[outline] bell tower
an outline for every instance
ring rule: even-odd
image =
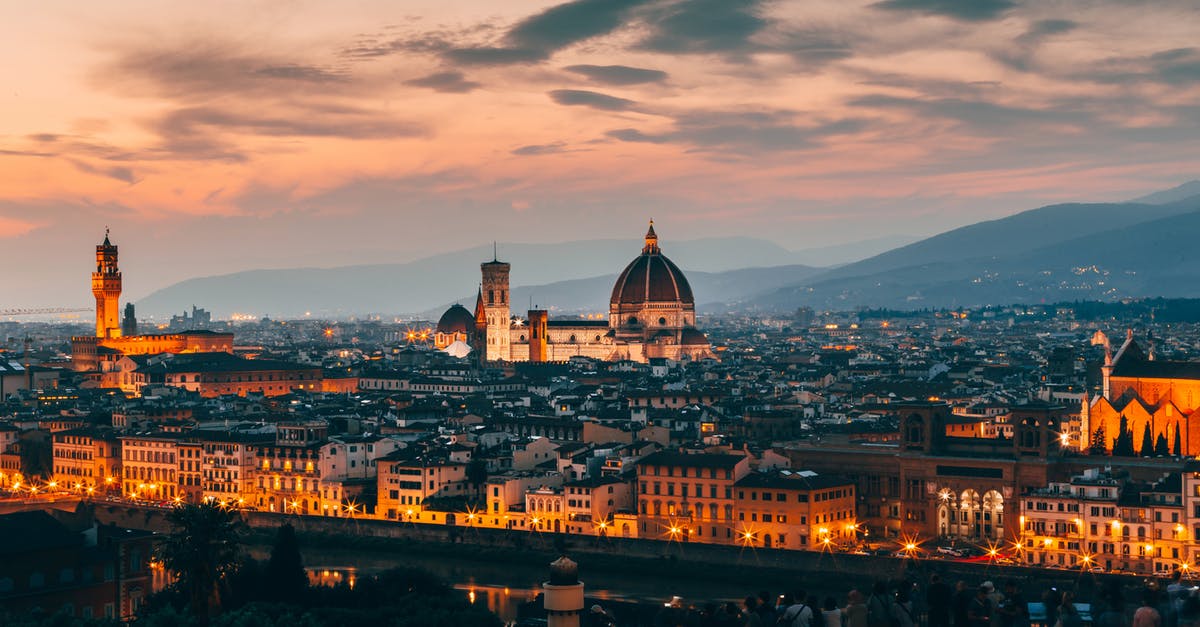
[[[486,320],[486,339],[485,352],[487,361],[511,361],[510,332],[511,318],[509,296],[509,282],[510,264],[498,261],[495,254],[493,260],[481,264],[482,280],[481,296]]]
[[[96,270],[92,275],[91,281],[93,294],[96,300],[96,337],[103,339],[121,337],[122,333],[120,322],[119,300],[122,289],[122,276],[118,267],[118,247],[110,243],[108,229],[106,228],[104,242],[96,247]]]

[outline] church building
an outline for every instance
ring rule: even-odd
[[[580,356],[610,361],[628,360],[645,362],[653,358],[691,360],[712,357],[711,345],[705,335],[696,328],[695,303],[691,288],[681,270],[661,252],[652,220],[641,253],[630,262],[619,276],[611,293],[608,320],[551,320],[546,310],[531,309],[524,320],[513,316],[510,307],[510,264],[495,259],[481,264],[482,279],[473,316],[461,305],[452,306],[440,319],[435,332],[435,346],[445,348],[456,342],[468,343],[482,362],[557,362]]]
[[[1111,452],[1117,439],[1121,435],[1122,417],[1138,456],[1155,456],[1155,451],[1140,451],[1147,428],[1154,443],[1164,438],[1170,455],[1200,456],[1200,362],[1157,360],[1152,351],[1145,351],[1135,340],[1131,329],[1122,345],[1114,355],[1106,342],[1106,356],[1102,371],[1103,380],[1102,395],[1087,403],[1084,418],[1085,430],[1098,445],[1101,441],[1106,450]]]

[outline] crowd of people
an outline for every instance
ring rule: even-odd
[[[800,590],[773,596],[764,591],[740,601],[689,606],[676,596],[656,614],[652,627],[1087,627],[1200,627],[1200,589],[1183,580],[1177,571],[1167,583],[1149,579],[1139,592],[1115,577],[1094,589],[1085,603],[1073,590],[1043,589],[1036,599],[1028,599],[1019,580],[1007,580],[999,586],[989,580],[973,586],[964,581],[949,583],[934,573],[923,586],[915,581],[876,582],[866,591],[852,589],[842,598],[820,596]],[[607,616],[595,627],[611,627],[618,624]]]

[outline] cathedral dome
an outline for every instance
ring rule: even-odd
[[[651,222],[642,254],[633,260],[618,277],[612,292],[611,301],[612,305],[636,305],[653,302],[675,302],[686,305],[694,305],[694,298],[690,287],[681,270],[660,251],[657,244],[657,238]]]
[[[459,304],[455,304],[444,313],[439,320],[436,327],[436,331],[443,334],[462,333],[468,334],[473,331],[475,323],[475,317],[466,308]]]

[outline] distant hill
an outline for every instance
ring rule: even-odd
[[[789,265],[765,268],[749,268],[717,273],[684,271],[701,311],[722,311],[743,306],[747,299],[766,291],[801,280],[818,273],[822,269],[801,265]],[[611,292],[618,275],[611,274],[589,278],[565,281],[536,286],[513,287],[510,297],[514,313],[523,314],[530,306],[544,308],[554,312],[607,314]],[[436,320],[451,303],[447,303],[423,313],[425,317]],[[475,294],[461,296],[457,302],[473,310]]]
[[[1146,204],[1162,204],[1173,203],[1183,201],[1193,197],[1200,196],[1200,180],[1193,180],[1170,189],[1157,192],[1134,199],[1130,202]]]
[[[749,307],[772,310],[789,310],[802,305],[835,309],[867,307],[923,308],[1084,299],[1110,300],[1132,296],[1200,296],[1200,265],[1188,263],[1200,255],[1189,251],[1200,230],[1200,196],[1162,205],[1132,203],[1055,205],[950,231],[881,255],[818,274],[794,285],[749,298]]]
[[[871,257],[887,251],[907,245],[922,239],[921,237],[910,235],[892,235],[844,244],[798,250],[793,253],[793,263],[819,267],[830,267],[843,265]]]
[[[308,312],[321,316],[375,313],[396,314],[429,312],[457,299],[471,306],[479,279],[479,263],[493,258],[492,246],[483,246],[421,259],[412,263],[249,271],[187,280],[170,286],[135,301],[139,316],[170,314],[199,304],[222,318],[234,313],[293,317]],[[606,306],[612,280],[597,293],[587,281],[605,283],[597,277],[613,277],[641,251],[641,240],[594,240],[556,244],[499,244],[499,258],[512,264],[513,303],[526,302],[531,291],[541,303],[572,310],[593,309],[598,295]],[[692,277],[705,272],[720,273],[751,267],[795,267],[795,253],[763,239],[731,237],[683,241],[663,240],[663,251]],[[778,282],[750,280],[745,285],[757,285],[760,291],[806,278],[812,272],[777,271]],[[698,297],[719,300],[720,296],[705,297],[700,284],[694,284]],[[574,283],[549,290],[545,286],[564,282]],[[530,285],[543,286],[529,290],[518,289]]]

